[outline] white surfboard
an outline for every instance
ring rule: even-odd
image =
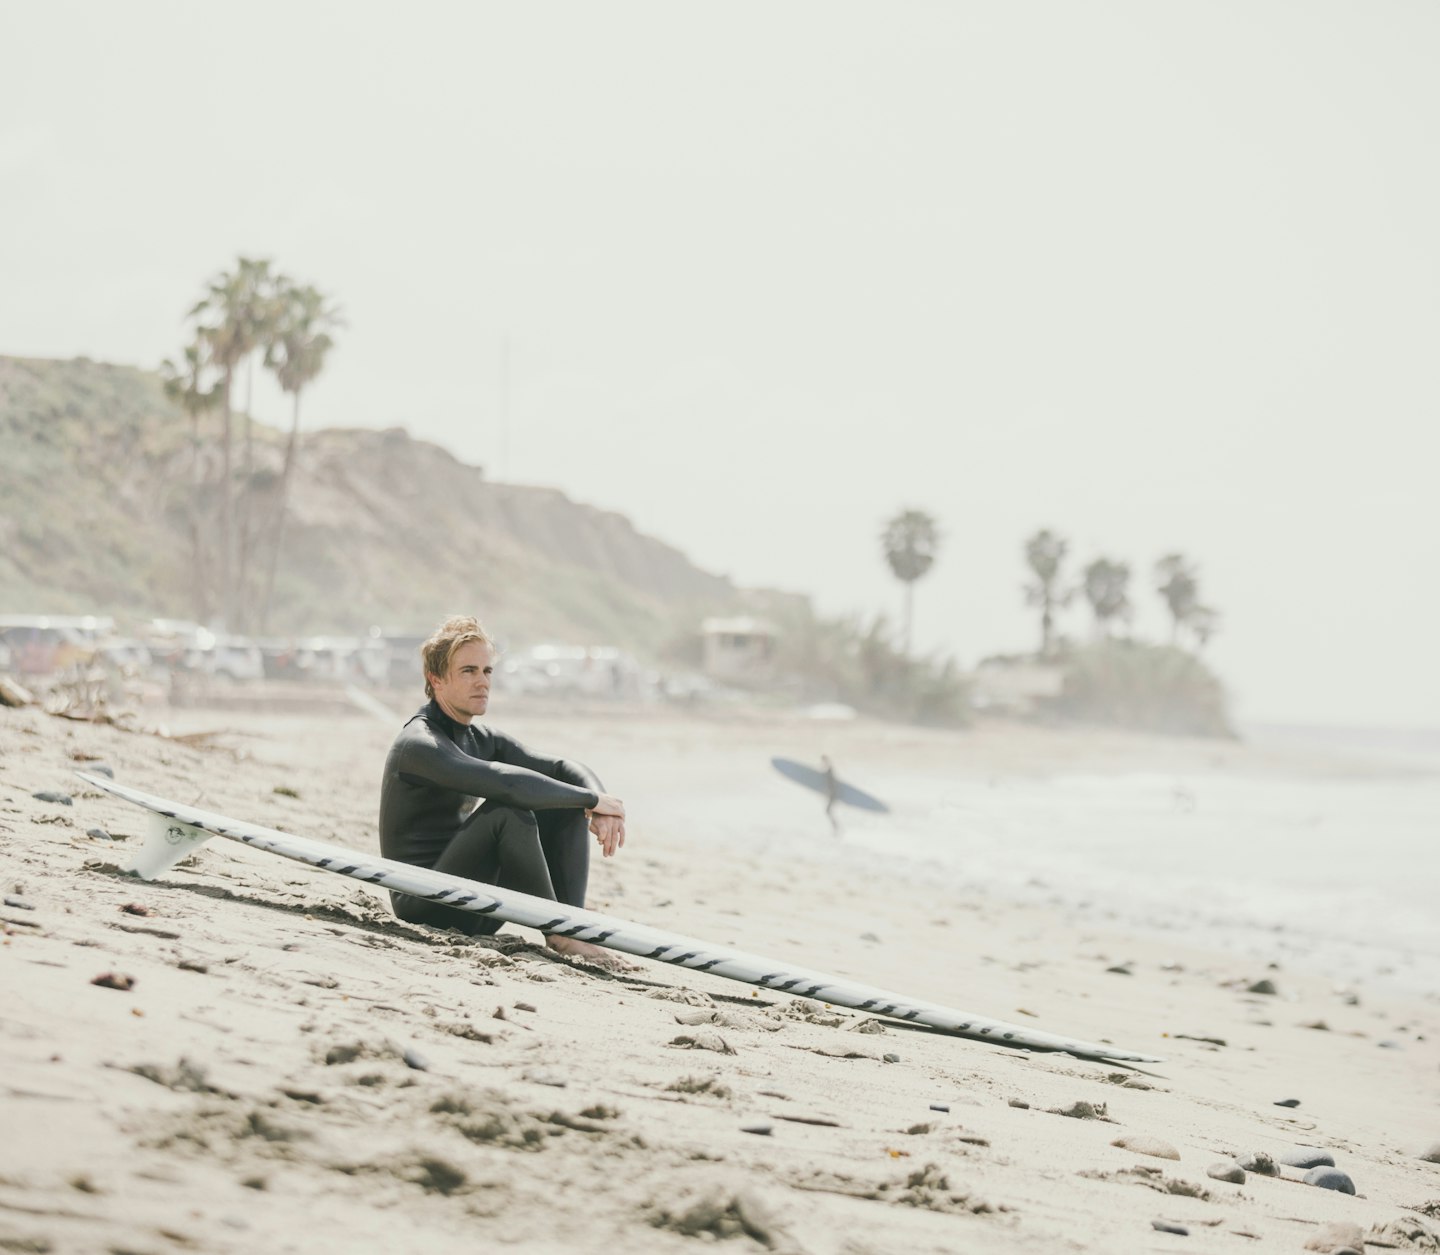
[[[156,878],[214,834],[325,870],[458,909],[580,940],[636,956],[706,972],[762,988],[926,1026],[957,1035],[1030,1050],[1061,1051],[1083,1058],[1128,1062],[1159,1062],[1159,1057],[1039,1031],[893,994],[888,991],[549,900],[250,824],[144,793],[103,777],[77,772],[82,781],[153,813],[149,833],[130,870],[148,881]]]

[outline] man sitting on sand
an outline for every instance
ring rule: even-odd
[[[587,826],[607,858],[625,843],[625,807],[619,799],[606,793],[592,771],[578,763],[536,755],[508,736],[474,720],[486,713],[496,654],[493,643],[475,618],[454,616],[446,620],[421,648],[427,703],[403,726],[386,759],[381,791],[379,829],[382,853],[388,858],[574,905],[584,907],[589,861]],[[502,921],[392,891],[394,913],[406,922],[456,928],[473,935],[495,933]],[[625,966],[613,952],[567,937],[549,934],[547,944],[556,952],[612,966]]]

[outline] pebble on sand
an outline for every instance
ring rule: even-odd
[[[27,910],[36,910],[35,906],[22,898],[10,896],[5,896],[3,900],[6,907]]]
[[[1144,1134],[1123,1135],[1113,1140],[1111,1145],[1137,1153],[1154,1157],[1179,1161],[1181,1157],[1177,1149],[1162,1139]]]
[[[1298,1147],[1279,1155],[1279,1162],[1287,1166],[1303,1169],[1335,1166],[1335,1160],[1329,1152],[1313,1148]]]
[[[136,982],[134,978],[126,974],[113,972],[106,972],[95,977],[89,982],[93,985],[124,991],[132,990]]]
[[[771,1136],[773,1132],[773,1126],[766,1123],[755,1123],[757,1124],[744,1125],[740,1127],[742,1132],[759,1136]]]
[[[406,1065],[412,1069],[422,1071],[428,1071],[431,1065],[426,1057],[412,1047],[405,1050],[402,1057]]]
[[[1419,1158],[1424,1161],[1434,1163],[1440,1163],[1440,1142],[1435,1142],[1419,1155]]]
[[[1315,1167],[1307,1172],[1303,1178],[1304,1183],[1311,1185],[1352,1195],[1356,1194],[1356,1188],[1348,1174],[1333,1167]]]
[[[1151,1221],[1152,1228],[1160,1232],[1186,1236],[1190,1235],[1187,1227],[1164,1220],[1155,1219]]]
[[[1234,1184],[1244,1184],[1246,1177],[1246,1172],[1239,1164],[1232,1161],[1213,1163],[1207,1170],[1207,1174],[1210,1178]]]
[[[43,790],[32,793],[32,797],[45,802],[73,806],[73,798],[66,794],[53,791]]]
[[[95,827],[86,830],[86,836],[96,840],[107,841],[113,841],[112,837],[104,828]]]
[[[1300,1104],[1300,1100],[1295,1098],[1289,1098],[1282,1100],[1278,1100],[1272,1105],[1288,1108],[1297,1108]]]
[[[1267,978],[1263,978],[1247,987],[1246,993],[1274,996],[1278,995],[1278,990],[1274,982]]]

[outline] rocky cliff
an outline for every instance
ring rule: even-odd
[[[572,501],[558,490],[488,482],[482,471],[401,430],[331,429],[300,435],[269,615],[264,615],[266,576],[280,529],[279,487],[285,437],[274,428],[252,423],[248,454],[241,418],[234,423],[232,482],[236,493],[237,543],[247,571],[236,628],[274,633],[361,632],[374,623],[396,631],[423,631],[444,613],[475,612],[512,644],[538,640],[614,643],[649,653],[693,626],[700,615],[736,609],[742,597],[728,581],[699,570],[674,548],[636,531],[626,518]],[[166,397],[154,373],[84,360],[57,361],[0,357],[0,612],[108,613],[125,620],[159,616],[213,619],[218,610],[220,464],[218,415],[204,415],[197,426]]]

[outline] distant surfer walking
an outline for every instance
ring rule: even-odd
[[[509,736],[475,720],[487,712],[496,646],[475,618],[449,617],[421,647],[427,702],[404,724],[387,757],[382,781],[379,826],[381,849],[385,857],[584,908],[591,833],[606,858],[625,844],[625,807],[619,798],[605,793],[597,776],[581,763],[534,753]],[[494,933],[501,922],[394,891],[390,894],[396,915],[407,922],[459,929],[472,935]],[[608,950],[556,933],[545,940],[556,952],[611,966],[630,966]]]
[[[838,838],[841,834],[841,826],[834,812],[836,804],[839,799],[839,783],[832,763],[828,756],[822,754],[820,760],[824,775],[824,788],[826,800],[825,814],[831,825],[833,835]]]

